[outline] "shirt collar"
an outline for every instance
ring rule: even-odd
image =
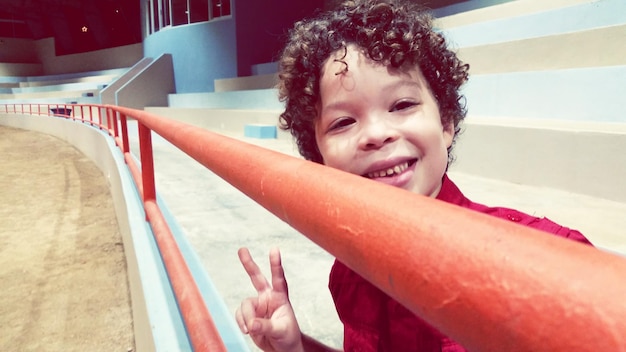
[[[444,174],[442,178],[442,184],[439,193],[436,198],[437,199],[445,202],[450,203],[461,206],[468,207],[471,202],[467,199],[456,185],[448,178],[447,174]]]

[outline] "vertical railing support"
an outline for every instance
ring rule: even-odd
[[[113,111],[111,108],[105,107],[105,111],[107,119],[107,128],[108,134],[114,138],[117,137],[114,132],[113,127]]]
[[[151,200],[156,201],[156,195],[154,177],[154,168],[152,147],[151,134],[151,130],[141,123],[138,122],[141,168],[143,188],[143,199],[144,203]]]
[[[122,133],[122,145],[120,146],[122,149],[123,153],[130,153],[129,140],[127,122],[127,118],[125,114],[121,113],[118,113],[119,115]],[[118,134],[117,131],[117,123],[115,128],[116,132],[116,136]]]
[[[102,112],[103,108],[101,107],[97,107],[96,110],[98,113],[98,127],[101,131],[103,126]]]
[[[115,138],[119,137],[118,118],[117,119],[118,113],[118,112],[114,110],[109,108],[109,109],[111,116],[111,121],[112,125],[110,125],[110,128],[112,128],[113,135],[117,137]]]
[[[128,133],[127,122],[127,118],[125,114],[120,112],[119,114],[122,131],[122,138],[116,138],[116,142],[123,152],[124,159],[135,182],[138,191],[143,203],[144,197],[143,183],[141,171],[138,167],[130,152],[129,140]]]

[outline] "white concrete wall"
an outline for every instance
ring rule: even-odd
[[[520,184],[553,188],[626,203],[626,158],[624,154],[626,147],[626,123],[602,123],[550,120],[506,119],[473,117],[468,119],[453,151],[457,159],[451,166],[450,170]]]
[[[152,61],[135,76],[115,91],[115,104],[121,106],[138,109],[142,109],[147,106],[168,106],[168,94],[175,93],[176,89],[175,84],[172,58],[172,54],[164,54]]]
[[[36,41],[36,45],[38,57],[43,66],[43,75],[50,75],[81,72],[95,71],[119,68],[126,68],[130,67],[143,58],[143,44],[135,44],[93,51],[89,52],[59,56],[55,54],[54,41],[52,38],[47,38]]]

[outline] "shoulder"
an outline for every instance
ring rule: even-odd
[[[566,238],[588,244],[592,244],[579,231],[568,228],[558,224],[547,218],[533,216],[517,210],[501,207],[485,207],[479,211],[487,214],[510,221],[539,230],[550,233],[557,236]]]
[[[445,174],[442,180],[442,187],[437,199],[466,208],[510,221],[555,235],[587,244],[591,244],[579,231],[573,230],[558,224],[545,217],[536,217],[513,209],[502,207],[489,207],[482,204],[473,202],[465,197],[458,187]]]

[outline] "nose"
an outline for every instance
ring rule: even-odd
[[[361,121],[361,133],[359,145],[362,150],[380,149],[385,145],[393,142],[399,138],[398,130],[383,116],[377,116],[375,117],[370,117],[366,118]]]

